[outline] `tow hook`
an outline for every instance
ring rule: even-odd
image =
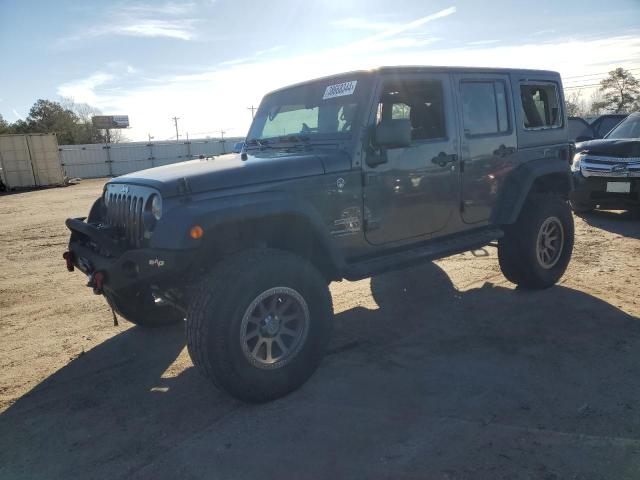
[[[95,272],[89,276],[89,280],[87,286],[93,289],[94,294],[99,295],[103,293],[104,273],[100,272]]]
[[[73,272],[74,271],[74,267],[73,263],[74,255],[71,251],[67,251],[63,253],[63,259],[64,259],[66,263],[66,267],[69,272]]]

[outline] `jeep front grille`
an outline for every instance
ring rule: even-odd
[[[109,194],[107,202],[107,210],[106,223],[116,228],[122,237],[126,240],[129,245],[137,247],[141,246],[144,234],[144,230],[142,218],[144,201],[143,197],[121,194]]]
[[[137,248],[142,248],[145,235],[143,216],[148,198],[153,194],[158,192],[150,188],[130,185],[108,184],[105,194],[106,214],[104,221],[108,225],[115,228],[118,237],[126,243],[128,247]]]

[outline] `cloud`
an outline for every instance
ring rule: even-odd
[[[107,19],[104,24],[81,30],[56,42],[57,47],[66,47],[85,39],[111,35],[153,38],[163,37],[188,41],[196,37],[196,24],[200,21],[188,15],[194,12],[196,3],[176,3],[170,2],[162,4],[125,4],[119,3],[108,8],[103,17]]]
[[[596,39],[588,37],[557,38],[547,42],[534,41],[518,45],[494,44],[479,45],[474,48],[463,45],[452,49],[448,43],[427,39],[427,45],[416,45],[416,38],[402,36],[408,29],[399,34],[386,37],[384,42],[370,42],[365,49],[328,49],[302,55],[253,57],[247,62],[215,66],[199,73],[163,76],[151,79],[136,78],[137,84],[117,91],[104,88],[116,84],[116,79],[97,78],[106,82],[96,85],[96,76],[91,76],[65,85],[87,93],[95,95],[94,105],[105,111],[129,113],[132,127],[127,134],[133,139],[144,139],[149,131],[157,138],[167,138],[174,134],[171,117],[180,115],[181,129],[185,132],[200,132],[227,129],[230,136],[245,135],[252,117],[247,107],[258,104],[263,95],[274,89],[298,82],[332,74],[384,65],[460,65],[494,67],[516,67],[558,70],[564,77],[605,72],[619,65],[628,68],[637,67],[640,59],[640,34]],[[392,43],[392,48],[381,48],[388,42]],[[589,51],[588,60],[582,54]]]
[[[363,18],[351,17],[337,20],[331,22],[331,25],[341,28],[352,30],[371,30],[376,31],[383,30],[387,30],[394,27],[394,24],[389,22],[373,22]]]
[[[545,30],[541,30],[531,33],[531,36],[536,36],[547,35],[555,33],[557,31],[554,29],[543,29]]]
[[[388,39],[414,30],[428,23],[454,14],[456,11],[456,7],[450,7],[434,13],[403,24],[396,24],[378,33],[366,38],[357,41],[346,47],[346,49],[360,51],[378,51],[391,49],[388,47],[395,42],[395,48],[405,46],[420,46],[413,42],[400,41],[390,42]],[[424,45],[431,43],[437,39],[427,39],[427,43],[422,44]]]
[[[252,57],[241,57],[243,58],[239,58],[221,62],[219,65],[223,66],[228,65],[235,65],[249,62],[254,58]]]
[[[242,64],[254,61],[259,57],[271,53],[273,53],[285,47],[281,45],[278,45],[273,47],[257,51],[252,56],[236,58],[234,59],[223,61],[218,64],[221,66],[229,66]]]
[[[24,117],[18,113],[16,109],[14,108],[12,108],[12,112],[17,120],[22,120]]]
[[[266,54],[273,53],[280,50],[285,47],[282,45],[278,45],[262,50],[260,50],[255,52],[255,56],[260,56]]]
[[[159,20],[144,20],[125,25],[116,25],[109,27],[101,32],[102,35],[109,34],[114,34],[144,37],[165,37],[186,40],[191,40],[194,36],[193,25],[195,20],[189,19],[184,20],[175,20],[171,21]]]
[[[83,103],[87,103],[93,106],[97,106],[101,103],[95,89],[109,82],[115,78],[112,74],[101,72],[97,72],[87,77],[62,84],[56,89],[59,96],[71,98],[76,102]]]
[[[470,42],[467,44],[473,46],[482,45],[488,45],[498,43],[500,42],[500,40],[494,39],[490,39],[486,40],[482,40]]]
[[[126,13],[152,14],[175,15],[183,15],[194,11],[196,4],[195,2],[176,3],[174,2],[167,2],[163,4],[132,4],[125,7]]]

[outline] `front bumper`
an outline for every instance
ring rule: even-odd
[[[592,175],[588,177],[584,177],[580,172],[573,172],[574,188],[570,195],[570,199],[575,202],[587,205],[600,205],[601,208],[622,209],[640,205],[640,178],[634,177],[629,178],[621,177],[600,177]],[[630,183],[630,193],[623,193],[607,192],[607,182],[621,182]]]
[[[132,289],[139,286],[162,285],[170,281],[179,284],[179,278],[187,271],[194,260],[196,254],[195,250],[180,251],[150,248],[130,249],[130,250],[119,248],[116,243],[98,228],[79,219],[68,219],[66,223],[71,232],[69,251],[65,255],[68,268],[76,267],[89,277],[89,286],[93,287],[96,293],[102,293],[103,288],[116,292],[126,289]],[[100,273],[99,282],[95,281],[96,273]]]

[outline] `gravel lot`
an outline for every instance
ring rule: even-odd
[[[85,288],[83,276],[66,272],[61,256],[67,241],[64,218],[85,215],[105,180],[90,180],[74,186],[0,196],[0,475],[0,479],[66,478],[268,478],[599,479],[640,479],[640,302],[640,222],[621,212],[601,212],[576,220],[577,236],[573,260],[561,285],[542,292],[518,291],[500,275],[495,249],[459,255],[421,267],[368,280],[332,284],[337,328],[329,353],[316,375],[301,389],[283,400],[260,406],[246,406],[221,393],[195,372],[184,346],[183,325],[149,332],[122,322],[116,328],[104,301]]]

